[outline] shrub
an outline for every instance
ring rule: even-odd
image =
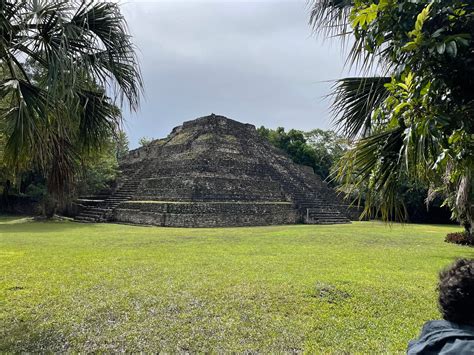
[[[458,244],[463,245],[469,245],[474,246],[474,242],[473,238],[469,238],[466,232],[458,232],[454,233],[448,233],[445,239],[445,242]]]
[[[37,184],[33,183],[26,188],[25,195],[32,198],[36,200],[41,200],[47,193],[47,189],[45,185],[40,183]]]

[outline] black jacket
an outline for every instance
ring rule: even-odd
[[[426,322],[418,339],[414,340],[409,343],[407,352],[409,355],[420,354],[474,354],[474,326],[467,325],[463,325],[442,320]]]

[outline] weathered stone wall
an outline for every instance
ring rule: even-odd
[[[298,223],[300,217],[295,209],[293,209],[290,203],[209,203],[202,202],[186,203],[147,203],[129,202],[120,205],[115,211],[114,218],[119,221],[137,224],[146,224],[162,226],[187,227],[213,227],[236,226],[266,225],[283,224],[293,224]]]
[[[191,174],[188,176],[164,176],[157,178],[144,179],[138,189],[137,196],[134,200],[183,201],[283,201],[286,199],[282,195],[279,184],[276,182],[265,180],[234,178],[215,176],[196,176]]]

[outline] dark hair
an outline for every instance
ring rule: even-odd
[[[442,271],[439,276],[440,280],[439,285],[439,307],[444,319],[448,321],[459,323],[474,323],[474,259],[459,259]]]

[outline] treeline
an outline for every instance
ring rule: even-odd
[[[111,186],[117,177],[120,160],[129,152],[129,142],[126,133],[120,131],[108,137],[100,149],[89,151],[77,156],[75,161],[77,165],[74,171],[74,176],[69,187],[64,206],[59,206],[63,213],[69,207],[69,203],[79,196],[92,195]],[[30,203],[39,206],[43,214],[47,215],[58,211],[57,201],[48,193],[48,182],[43,172],[33,165],[23,168],[16,173],[6,164],[4,158],[5,140],[0,131],[0,211],[9,212],[16,212],[13,204],[19,201],[29,211],[26,204]]]
[[[315,129],[307,132],[291,129],[287,133],[283,127],[279,127],[276,129],[270,129],[262,126],[256,130],[261,137],[265,138],[273,145],[281,149],[287,153],[295,163],[312,167],[314,171],[325,180],[331,181],[329,177],[331,173],[331,169],[349,147],[349,141],[335,132],[330,130]]]
[[[338,164],[343,156],[351,147],[351,142],[346,138],[331,130],[316,129],[306,132],[299,130],[291,129],[287,131],[282,127],[272,129],[262,126],[256,131],[273,145],[287,153],[295,163],[312,167],[315,173],[335,188],[340,190],[344,188],[335,178]],[[437,197],[428,203],[425,201],[430,187],[418,181],[406,178],[400,182],[397,197],[407,211],[408,221],[413,222],[436,223],[452,223],[449,209],[443,206],[443,201],[441,197]],[[347,197],[349,202],[353,202],[359,198],[362,206],[365,202],[368,187],[363,183],[353,194]]]

